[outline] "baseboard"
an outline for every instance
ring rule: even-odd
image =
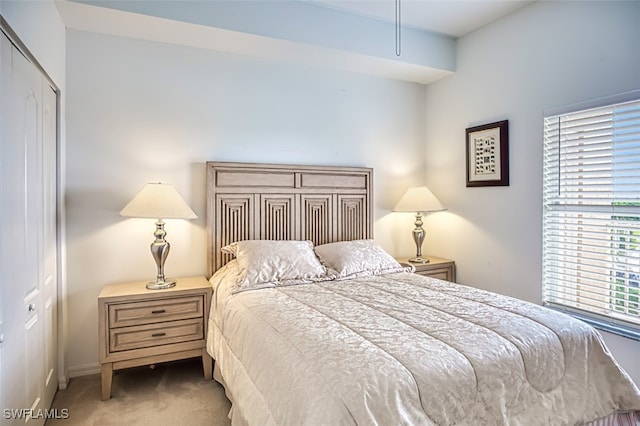
[[[73,378],[95,374],[99,374],[101,372],[100,363],[91,363],[77,366],[71,366],[68,370],[68,374],[69,378]]]
[[[65,370],[65,372],[59,375],[58,378],[58,389],[61,390],[65,390],[67,387],[69,383],[69,374],[68,370]]]

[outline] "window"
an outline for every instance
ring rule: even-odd
[[[547,114],[544,120],[543,250],[543,302],[547,306],[564,311],[609,331],[640,339],[640,91],[634,91],[597,106],[575,108],[569,112]]]

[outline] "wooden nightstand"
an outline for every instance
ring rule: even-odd
[[[147,290],[146,281],[105,285],[98,298],[99,328],[99,342],[102,388],[101,392],[102,400],[110,400],[113,371],[126,368],[195,357],[202,357],[205,380],[212,380],[212,360],[205,348],[208,318],[212,289],[206,277],[179,278],[175,287],[163,290]]]
[[[422,275],[436,278],[452,282],[455,282],[456,278],[455,273],[455,261],[429,256],[425,256],[430,262],[421,264],[415,263],[410,263],[407,258],[396,258],[397,261],[403,264],[410,264],[414,266],[416,270],[415,273]]]

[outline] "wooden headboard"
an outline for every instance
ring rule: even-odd
[[[372,169],[360,167],[308,166],[250,163],[207,162],[207,221],[208,243],[208,270],[209,276],[230,260],[231,256],[221,252],[219,248],[236,241],[253,239],[276,240],[310,240],[316,245],[338,241],[372,238]]]

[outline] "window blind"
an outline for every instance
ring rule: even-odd
[[[543,221],[543,304],[565,311],[610,331],[640,339],[640,95],[633,100],[549,116],[544,119]]]

